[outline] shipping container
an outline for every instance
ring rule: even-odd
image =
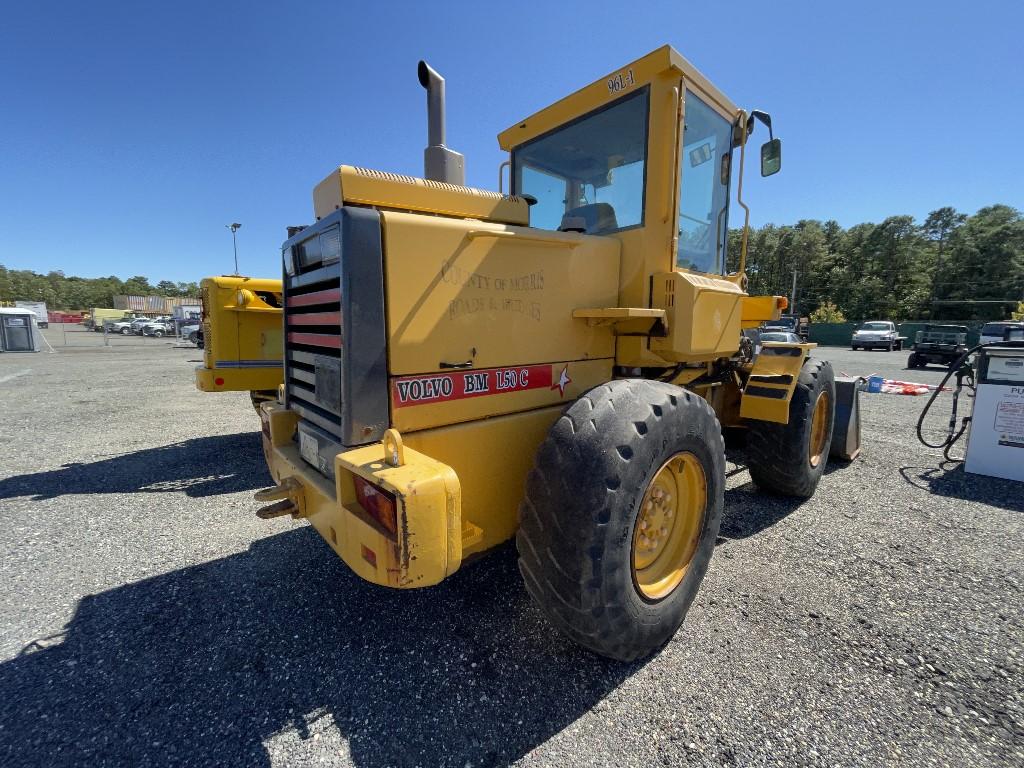
[[[165,311],[164,306],[165,297],[153,295],[144,296],[134,295],[114,295],[114,304],[115,308],[129,310],[145,314],[159,314]]]
[[[44,328],[48,327],[49,318],[46,303],[35,301],[23,301],[19,300],[14,303],[17,308],[28,309],[34,313],[37,319],[37,323],[39,327]]]
[[[69,323],[67,324],[81,323],[83,318],[83,313],[75,311],[49,311],[48,316],[49,322],[58,324]]]
[[[173,313],[174,307],[182,305],[197,306],[201,304],[201,300],[197,297],[164,297],[162,308],[164,313],[169,314]]]

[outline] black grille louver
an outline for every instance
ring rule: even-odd
[[[320,457],[345,447],[364,444],[381,439],[388,422],[387,385],[380,216],[375,210],[343,208],[285,242],[284,308],[285,380],[286,404],[301,416],[299,431],[318,444]]]

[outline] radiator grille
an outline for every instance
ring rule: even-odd
[[[369,208],[343,207],[290,238],[283,247],[285,269],[284,292],[285,403],[300,416],[296,437],[303,459],[327,477],[333,477],[333,457],[343,448],[379,441],[389,423],[387,375],[383,285],[383,260],[380,213]]]
[[[286,384],[289,406],[299,412],[302,417],[341,440],[342,436],[342,419],[340,411],[340,376],[343,335],[340,278],[340,264],[304,264],[305,271],[288,282],[285,299],[285,344],[287,351]]]

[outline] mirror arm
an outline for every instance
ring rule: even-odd
[[[747,120],[747,131],[748,133],[752,132],[753,126],[753,122],[755,118],[767,127],[769,131],[769,140],[773,140],[772,123],[771,116],[765,111],[753,109],[751,112]]]

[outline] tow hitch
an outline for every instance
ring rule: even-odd
[[[276,502],[260,508],[256,513],[260,519],[270,519],[287,515],[297,518],[302,516],[302,485],[295,477],[287,477],[279,485],[257,491],[254,495],[255,500],[261,502]]]

